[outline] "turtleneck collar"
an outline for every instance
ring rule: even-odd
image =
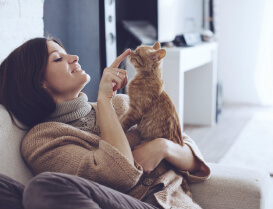
[[[88,102],[88,98],[86,94],[82,92],[81,91],[78,98],[65,102],[61,103],[56,105],[56,109],[49,117],[47,121],[52,121],[66,123],[73,121],[86,116],[91,111],[92,107]]]

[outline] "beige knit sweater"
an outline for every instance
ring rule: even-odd
[[[81,130],[70,125],[58,122],[46,122],[37,125],[31,129],[22,142],[21,151],[23,157],[29,167],[35,175],[47,171],[66,173],[79,176],[102,184],[118,190],[140,199],[144,196],[151,179],[143,178],[143,171],[141,166],[135,162],[134,166],[114,147],[105,141],[101,140],[99,136],[86,131]],[[170,208],[173,206],[180,208],[201,208],[192,202],[191,198],[182,191],[181,186],[183,178],[186,178],[189,183],[202,181],[209,177],[210,173],[210,169],[204,161],[200,151],[192,140],[186,136],[184,140],[186,144],[190,146],[194,154],[202,163],[201,169],[193,175],[186,171],[177,171],[171,170],[161,176],[154,181],[153,186],[160,184],[163,186],[162,190],[154,194],[157,201],[163,208]],[[113,105],[119,118],[129,107],[128,103],[129,99],[126,95],[118,95],[113,98]],[[132,149],[140,143],[140,138],[137,128],[133,127],[126,134],[129,142]],[[91,103],[96,112],[96,118],[98,118],[98,112],[96,103]],[[95,126],[99,126],[99,122],[97,119]]]

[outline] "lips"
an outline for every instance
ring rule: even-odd
[[[75,68],[70,72],[73,73],[74,73],[78,71],[82,70],[80,65],[77,65],[76,68]]]

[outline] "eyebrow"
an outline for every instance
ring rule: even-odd
[[[53,50],[55,51],[50,52],[48,56],[49,56],[53,53],[56,52],[60,52],[57,50]]]
[[[55,51],[51,51],[48,56],[49,56],[53,53],[55,52],[62,53],[64,53],[59,51],[60,50],[53,50]],[[65,52],[66,52],[66,51],[65,50]]]

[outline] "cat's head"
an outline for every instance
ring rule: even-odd
[[[130,52],[129,59],[130,63],[137,69],[146,70],[152,70],[158,67],[161,63],[163,58],[165,57],[166,53],[165,49],[161,49],[161,46],[159,42],[157,42],[152,46],[154,47],[146,46],[138,46],[135,50]]]

